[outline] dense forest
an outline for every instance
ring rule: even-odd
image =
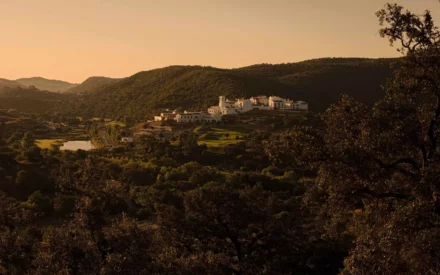
[[[57,80],[46,79],[41,77],[33,77],[29,78],[20,78],[15,81],[21,84],[25,87],[33,86],[40,90],[51,91],[49,92],[59,93],[63,93],[72,88],[78,85],[79,84],[70,83],[65,81]]]
[[[405,54],[374,104],[350,95],[339,96],[323,113],[306,112],[291,116],[270,117],[271,128],[259,128],[240,137],[220,153],[211,152],[206,144],[198,142],[198,136],[216,125],[197,125],[197,132],[185,127],[169,135],[142,136],[135,146],[125,143],[117,147],[92,150],[63,151],[55,146],[43,149],[38,146],[36,126],[50,120],[72,125],[81,124],[76,116],[62,119],[60,113],[28,114],[16,111],[0,111],[0,159],[0,274],[393,274],[440,274],[440,147],[440,35],[428,10],[420,16],[405,10],[400,6],[389,4],[376,14],[381,24],[380,35]],[[139,111],[130,102],[145,102],[149,94],[169,104],[182,100],[183,104],[190,104],[185,97],[171,88],[163,97],[153,87],[189,81],[181,87],[193,87],[194,74],[200,80],[199,87],[222,87],[223,94],[241,96],[234,87],[264,86],[266,82],[282,86],[296,82],[295,64],[253,66],[232,71],[197,67],[175,67],[138,74],[115,84],[117,93],[107,87],[85,96],[80,108],[88,108],[87,102],[95,102],[97,110],[111,116],[109,102],[113,101],[113,111],[137,117]],[[323,71],[329,70],[321,62],[343,67],[354,60],[332,60],[315,61]],[[97,123],[106,123],[99,119],[86,122],[83,131],[96,132]],[[113,135],[118,127],[104,124],[109,136]],[[15,98],[29,98],[42,91],[28,95],[26,89]],[[371,60],[355,60],[370,69]],[[242,116],[228,118],[231,127]],[[6,98],[14,98],[13,89],[6,93]],[[203,99],[210,102],[210,94]],[[27,125],[16,123],[25,120]]]
[[[65,102],[69,100],[69,97],[58,93],[49,92],[49,91],[40,90],[33,86],[26,88],[17,86],[13,87],[6,86],[0,89],[0,109],[16,109],[20,111],[28,112],[33,113],[40,113],[49,112],[56,109],[61,102]]]
[[[32,95],[36,88],[11,87],[6,95],[0,87],[0,97],[13,96],[12,90],[17,90],[16,95],[29,102],[36,101],[35,105],[46,106],[39,110],[59,112],[72,116],[103,117],[118,119],[127,118],[140,121],[150,118],[164,108],[182,108],[192,110],[203,110],[218,103],[218,95],[225,95],[231,99],[261,95],[277,95],[297,100],[308,101],[311,111],[322,112],[338,99],[343,94],[347,94],[370,106],[384,95],[382,87],[392,75],[392,66],[398,66],[398,59],[327,58],[294,63],[272,65],[264,64],[231,70],[197,66],[173,66],[139,73],[124,79],[115,79],[103,77],[91,77],[79,85],[64,91],[63,96],[46,93],[47,97],[41,97],[44,90]],[[14,108],[34,112],[36,108],[29,109],[16,103],[17,99],[8,98],[0,101],[0,108]],[[50,100],[55,97],[61,100],[60,104],[54,105]],[[43,102],[46,98],[50,102]],[[24,94],[24,90],[30,91]]]
[[[81,94],[86,93],[90,93],[95,91],[98,89],[110,84],[118,82],[120,79],[111,78],[105,77],[98,77],[94,76],[96,77],[90,77],[80,84],[67,90],[66,93]]]
[[[335,59],[321,59],[295,63],[272,65],[258,65],[231,70],[197,66],[173,66],[139,73],[113,84],[107,85],[85,95],[74,105],[63,106],[63,110],[70,110],[71,114],[80,113],[85,116],[101,116],[115,118],[129,117],[140,120],[149,117],[162,108],[170,108],[205,109],[210,106],[218,103],[218,95],[224,95],[231,99],[261,95],[276,95],[309,102],[311,110],[321,112],[337,100],[340,95],[346,93],[368,104],[372,104],[384,94],[381,87],[392,74],[391,64],[398,61],[391,59]]]

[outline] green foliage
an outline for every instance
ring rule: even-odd
[[[23,203],[24,208],[25,207],[30,208],[39,213],[43,215],[50,215],[53,211],[53,206],[52,202],[50,198],[42,195],[41,191],[36,191],[30,195],[27,201]]]
[[[7,141],[8,144],[12,144],[17,141],[20,141],[22,139],[23,135],[19,132],[16,132],[12,135],[11,135]]]
[[[265,64],[230,70],[196,66],[175,66],[138,73],[128,78],[120,80],[93,78],[74,88],[67,94],[53,93],[39,90],[34,87],[26,88],[19,87],[13,88],[6,87],[0,90],[0,108],[12,108],[27,112],[38,112],[57,111],[69,115],[78,115],[87,117],[102,116],[123,121],[134,120],[142,120],[150,117],[161,108],[204,109],[211,105],[217,104],[219,94],[232,98],[249,97],[262,94],[282,96],[309,102],[311,110],[321,112],[337,99],[341,93],[346,93],[364,102],[371,104],[382,96],[383,92],[380,88],[391,75],[390,64],[393,59],[352,59],[334,58],[332,59],[319,59],[295,63],[272,65]]]
[[[152,217],[153,213],[153,212],[150,208],[146,207],[148,208],[140,208],[136,213],[136,218],[140,220],[147,220]]]
[[[9,122],[1,127],[0,147],[0,273],[6,274],[440,274],[440,180],[440,68],[439,35],[428,12],[419,17],[395,5],[388,5],[377,14],[384,25],[380,33],[392,42],[400,42],[405,54],[393,80],[387,84],[384,97],[371,106],[351,96],[342,96],[321,115],[279,116],[266,119],[255,131],[248,133],[230,125],[173,131],[173,137],[146,136],[121,150],[104,150],[63,152],[35,149],[35,137],[40,129]],[[297,83],[288,75],[295,74],[298,81],[313,79],[334,69],[353,65],[376,66],[376,61],[349,59],[322,59],[295,64],[264,65],[232,70],[196,67],[173,67],[139,74],[102,89],[113,94],[109,87],[116,88],[117,109],[127,118],[144,115],[146,110],[121,108],[124,103],[145,102],[148,98],[161,99],[161,93],[152,92],[166,85],[164,102],[170,103],[197,90],[202,84],[216,92],[215,87],[228,88],[231,96],[237,87],[253,87],[258,94],[268,81]],[[122,133],[117,124],[107,124],[103,115],[86,125],[86,131],[115,137]],[[200,143],[201,139],[234,141],[224,147],[224,154],[216,154]],[[57,116],[57,120],[77,124],[76,116]],[[103,95],[98,92],[82,96],[94,100]],[[0,115],[22,119],[19,112],[13,115],[0,111]],[[25,123],[48,119],[45,115],[29,119]],[[200,102],[208,102],[211,95],[208,91]],[[314,74],[303,73],[306,68],[315,70]],[[108,101],[96,108],[107,108]],[[176,87],[188,87],[183,90],[172,90]],[[206,79],[198,84],[193,79]]]
[[[69,88],[66,92],[66,93],[77,94],[86,94],[92,92],[105,86],[114,83],[116,83],[120,79],[116,79],[104,77],[90,77],[80,84],[74,87]]]
[[[49,149],[54,151],[59,150],[59,147],[63,144],[62,140],[56,139],[39,139],[35,141],[37,146],[41,148],[42,149]]]
[[[54,211],[57,216],[60,217],[66,218],[73,214],[75,210],[76,205],[78,198],[74,196],[70,195],[60,195],[55,198],[53,204]]]
[[[25,156],[27,160],[34,162],[40,161],[41,159],[41,150],[40,148],[36,146],[32,146],[24,152],[24,156]]]
[[[264,174],[268,176],[277,176],[284,175],[284,171],[278,168],[279,167],[272,166],[270,166],[262,170],[262,174]]]
[[[17,174],[15,182],[15,184],[21,188],[26,186],[30,181],[30,176],[28,172],[23,170],[20,170]]]
[[[341,93],[347,93],[358,99],[371,104],[382,96],[383,92],[380,87],[391,76],[390,63],[394,60],[388,59],[338,59],[320,59],[288,64],[270,65],[265,64],[230,70],[196,66],[173,66],[145,72],[140,72],[130,77],[100,88],[86,94],[79,100],[65,104],[62,109],[69,112],[86,116],[103,116],[115,119],[121,120],[125,117],[140,120],[151,117],[158,109],[167,108],[203,109],[218,104],[218,95],[224,95],[230,98],[250,97],[262,94],[283,96],[294,99],[308,101],[312,111],[322,111],[337,99]]]
[[[173,227],[175,231],[161,231],[165,238],[174,239],[174,255],[169,260],[169,269],[174,270],[191,270],[191,266],[196,266],[208,273],[220,274],[224,272],[240,274],[258,274],[264,270],[270,273],[283,273],[283,261],[275,255],[293,255],[295,248],[290,245],[295,243],[299,245],[302,234],[300,230],[293,230],[288,233],[284,231],[283,226],[289,226],[281,221],[287,221],[292,213],[284,210],[276,198],[258,189],[246,189],[238,191],[222,187],[214,187],[199,189],[189,193],[185,197],[185,212],[181,212],[173,207],[161,206],[157,208],[160,228]],[[216,248],[206,254],[206,247]],[[208,258],[200,258],[195,255],[205,254]],[[191,241],[196,235],[199,241],[195,242]],[[186,261],[175,261],[183,257]],[[265,266],[261,266],[261,262],[265,262]]]
[[[208,128],[203,126],[196,128],[194,132],[200,134],[198,141],[199,144],[205,144],[208,148],[209,151],[217,153],[224,153],[227,146],[236,144],[242,141],[238,138],[247,133],[249,133],[249,130],[245,128],[236,127],[229,125],[217,125],[214,127],[210,127]]]

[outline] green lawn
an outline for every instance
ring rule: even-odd
[[[70,137],[71,136],[85,135],[86,133],[84,129],[74,128],[68,133]]]
[[[117,125],[121,127],[122,128],[126,126],[123,122],[117,121],[112,121],[105,124],[107,125],[111,125],[113,127]]]
[[[242,127],[223,125],[217,125],[213,127],[206,131],[203,131],[203,126],[196,128],[195,132],[201,135],[198,140],[199,145],[201,144],[205,144],[208,146],[208,150],[214,152],[219,153],[223,153],[226,146],[237,143],[243,140],[244,135],[250,132],[248,129]],[[230,136],[224,136],[228,134]],[[209,127],[208,125],[204,127]]]
[[[60,146],[63,144],[63,140],[57,139],[39,139],[37,140],[36,141],[36,145],[42,149],[51,149],[52,147],[52,145]]]

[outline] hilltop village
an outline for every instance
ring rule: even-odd
[[[42,149],[77,150],[107,149],[111,150],[126,144],[141,144],[142,139],[150,137],[158,139],[169,138],[177,136],[181,133],[187,131],[193,132],[198,135],[198,142],[209,145],[211,151],[221,151],[229,145],[239,143],[250,131],[266,129],[268,127],[273,130],[283,123],[287,125],[298,116],[307,115],[308,103],[301,101],[295,101],[275,96],[258,96],[247,99],[228,100],[225,96],[220,96],[218,105],[209,107],[205,112],[176,111],[164,112],[150,120],[146,120],[132,123],[125,121],[119,121],[101,117],[69,117],[50,119],[43,118],[38,121],[34,121],[24,114],[13,110],[0,110],[0,122],[10,125],[25,132],[29,129],[33,130],[37,146]],[[212,127],[204,124],[218,124]]]
[[[308,111],[308,103],[303,101],[295,101],[275,96],[268,96],[270,97],[264,96],[256,96],[249,99],[242,99],[230,100],[223,96],[219,96],[219,104],[216,106],[212,106],[205,112],[191,112],[185,111],[180,113],[175,111],[162,113],[158,116],[154,116],[154,121],[174,121],[179,123],[200,122],[217,122],[221,121],[223,115],[234,115],[248,112],[254,110],[265,110],[270,111],[270,110],[293,111]]]
[[[240,68],[224,69],[207,66],[172,66],[140,72],[123,79],[93,77],[78,85],[62,81],[34,77],[11,80],[0,78],[0,274],[83,274],[122,275],[135,274],[290,275],[368,275],[440,274],[440,31],[433,21],[440,16],[429,11],[436,1],[404,1],[415,13],[397,3],[386,3],[375,13],[380,25],[378,34],[385,39],[383,55],[391,55],[385,48],[389,42],[398,49],[395,59],[328,58],[291,63],[253,65]],[[239,5],[201,5],[195,1],[174,1],[172,10],[169,4],[142,5],[141,1],[114,1],[111,6],[96,3],[80,16],[48,16],[79,10],[83,5],[29,1],[18,6],[12,1],[5,1],[3,18],[11,24],[5,31],[10,49],[2,65],[7,75],[30,74],[37,69],[44,73],[76,76],[94,70],[112,72],[132,70],[150,60],[149,65],[177,60],[174,51],[151,51],[144,56],[147,41],[155,41],[153,46],[165,48],[171,43],[186,56],[176,63],[219,61],[229,67],[255,58],[260,61],[275,59],[273,52],[278,51],[276,59],[299,57],[303,54],[290,45],[298,41],[302,48],[310,46],[306,56],[323,55],[319,47],[314,47],[316,39],[327,40],[321,48],[333,55],[345,53],[381,54],[368,25],[375,5],[383,1],[353,1],[335,1],[320,24],[309,24],[309,19],[329,1],[317,0],[302,6],[296,1],[241,1]],[[91,59],[89,52],[77,51],[81,34],[89,30],[111,34],[117,43],[108,44],[107,36],[92,40],[101,55]],[[49,28],[55,24],[75,27],[75,43],[57,43],[66,30]],[[44,37],[46,44],[24,43],[15,37]],[[352,24],[351,30],[339,28],[337,38],[324,35],[334,30],[334,17],[340,26]],[[157,32],[145,29],[153,24],[166,27]],[[304,31],[300,34],[288,31],[299,24]],[[115,16],[125,27],[114,28]],[[294,42],[273,39],[274,33]],[[32,28],[19,26],[21,22],[32,22]],[[237,35],[237,30],[245,30],[252,35]],[[284,18],[294,13],[298,15],[293,21]],[[55,62],[71,58],[82,62]],[[274,24],[281,19],[285,30]],[[259,25],[250,24],[249,18],[258,20]],[[228,43],[227,47],[218,44],[219,39]],[[132,59],[124,55],[129,47]],[[367,46],[360,48],[360,38]],[[201,32],[204,39],[195,39]]]

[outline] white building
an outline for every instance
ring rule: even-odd
[[[176,116],[176,122],[180,122],[179,123],[183,122],[187,123],[188,122],[201,122],[203,116],[201,112],[186,112],[186,111],[183,113],[178,113]]]
[[[247,112],[252,110],[252,108],[253,104],[252,104],[251,100],[247,99],[240,99],[236,101],[234,105],[239,111],[241,113]]]
[[[270,96],[268,102],[269,100],[269,106],[271,110],[291,110],[308,111],[308,103],[307,103],[303,101],[294,101],[276,96]]]
[[[255,105],[268,106],[269,104],[269,100],[266,95],[261,95],[259,96],[251,97],[250,100],[254,106]]]
[[[208,113],[214,115],[232,115],[247,112],[252,110],[253,108],[253,104],[251,100],[249,99],[238,99],[234,101],[226,99],[225,95],[219,97],[219,102],[218,106],[212,106],[208,109]]]
[[[161,113],[160,116],[156,116],[154,117],[154,121],[162,121],[171,120],[175,120],[177,114],[175,113],[177,112],[171,112],[167,113]]]
[[[284,109],[285,107],[285,100],[282,98],[275,96],[270,96],[268,102],[269,102],[269,106],[271,110],[280,109]]]
[[[221,121],[221,116],[218,114],[213,114],[202,112],[189,112],[185,111],[184,113],[178,113],[176,116],[176,122],[180,123],[199,122],[217,122]]]
[[[216,122],[221,121],[221,117],[224,115],[234,115],[251,111],[252,110],[291,110],[308,111],[308,104],[303,101],[294,101],[276,96],[258,96],[247,99],[228,100],[225,96],[219,96],[219,102],[218,106],[212,106],[205,112],[190,112],[178,113],[174,112],[170,113],[161,113],[160,116],[155,116],[154,121],[161,121],[172,120],[180,123],[199,122]]]

